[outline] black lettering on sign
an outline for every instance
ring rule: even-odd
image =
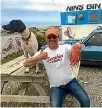
[[[72,6],[67,6],[66,11],[70,11],[74,10],[74,7]]]
[[[70,11],[79,10],[83,10],[84,6],[85,5],[76,5],[72,6],[67,6],[66,11]]]
[[[87,4],[86,7],[86,9],[101,9],[101,4]]]
[[[79,10],[83,10],[84,9],[84,5],[79,5]]]

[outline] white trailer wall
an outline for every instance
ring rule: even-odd
[[[18,33],[13,33],[15,34],[1,36],[1,42],[0,47],[1,51],[0,49],[0,55],[1,55],[0,59],[2,59],[9,54],[13,53],[11,52],[17,52],[15,51],[21,50],[21,35]]]

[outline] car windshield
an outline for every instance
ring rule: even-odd
[[[92,34],[93,35],[89,38],[88,39],[86,42],[91,45],[94,46],[102,46],[102,32],[94,32],[96,33]]]

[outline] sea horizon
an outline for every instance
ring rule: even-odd
[[[46,28],[52,26],[60,26],[62,24],[58,23],[48,23],[50,24],[46,23],[39,23],[41,24],[37,23],[29,22],[25,22],[23,23],[27,26],[25,27],[32,28],[30,27],[42,28]],[[1,20],[1,24],[0,29],[1,30],[3,25],[6,25],[10,23],[8,22],[3,22],[3,24]]]

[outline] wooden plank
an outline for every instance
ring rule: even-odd
[[[14,72],[9,75],[13,75],[16,76],[14,75],[19,76],[29,76],[42,77],[46,75],[46,71],[44,70],[43,70],[36,74],[34,70],[35,70],[35,68],[31,68],[29,72],[30,73],[25,73],[25,71],[26,67],[22,66],[22,67],[18,69]]]
[[[1,81],[8,81],[21,82],[40,82],[41,84],[43,77],[39,77],[37,78],[33,76],[1,76]]]
[[[24,67],[22,67],[20,68],[11,74],[9,75],[12,76],[21,76],[19,77],[24,76],[28,76],[29,77],[30,76],[38,78],[41,77],[45,77],[46,74],[45,70],[40,71],[42,72],[37,73],[37,74],[32,71],[28,72],[30,73],[25,73],[25,69],[27,68]]]
[[[14,76],[30,76],[34,73],[30,71],[29,73],[25,73],[26,67],[23,66],[11,74],[9,75]]]
[[[14,76],[12,75],[16,76],[21,73],[24,73],[26,68],[27,67],[22,66],[22,67],[18,69],[14,72],[9,75],[11,75]]]
[[[5,83],[4,81],[1,81],[1,93],[2,95],[2,91]]]
[[[71,65],[72,71],[76,78],[77,79],[79,71],[80,65],[80,60],[77,64],[73,65]]]
[[[42,84],[36,83],[34,83],[34,85],[36,89],[39,93],[40,96],[46,96],[46,94],[44,90],[41,85]]]
[[[2,65],[1,64],[1,68],[7,68],[20,61],[26,58],[23,56],[25,55],[21,56],[8,62]]]
[[[27,82],[23,82],[21,86],[21,90],[20,88],[18,95],[25,95],[25,93],[27,89],[29,83]]]
[[[34,73],[30,71],[27,73],[25,73],[26,69],[24,66],[25,69],[17,74],[15,75],[18,76],[30,76]],[[18,71],[19,71],[19,70],[18,69]]]
[[[32,70],[31,68],[29,73],[25,73],[25,68],[23,71],[17,73],[19,74],[16,74],[16,76],[32,76],[37,78],[40,77],[44,77],[46,75],[46,71],[44,70],[43,70],[40,72],[36,74],[33,70],[33,68]],[[10,75],[15,75],[15,71],[13,74]],[[16,70],[18,71],[20,70]]]
[[[3,90],[4,85],[6,82],[7,81],[1,81],[1,95]]]
[[[50,103],[50,99],[49,96],[27,96],[13,95],[1,95],[1,102],[28,102],[41,103]]]
[[[16,95],[0,95],[1,99],[0,103],[1,102],[27,102],[32,103],[30,102],[37,103],[46,103],[48,106],[48,102],[50,105],[50,97],[48,96],[28,96],[24,95],[26,96]],[[65,101],[66,102],[70,102],[67,98],[66,96]]]
[[[42,70],[38,73],[35,73],[33,69],[31,69],[30,72],[33,72],[32,76],[38,77],[42,77],[46,75],[46,73],[47,75],[46,70]]]
[[[1,76],[3,74],[4,75],[8,75],[12,73],[21,67],[22,67],[25,60],[21,60],[23,61],[18,62],[11,67],[7,68],[3,68],[1,71]]]

